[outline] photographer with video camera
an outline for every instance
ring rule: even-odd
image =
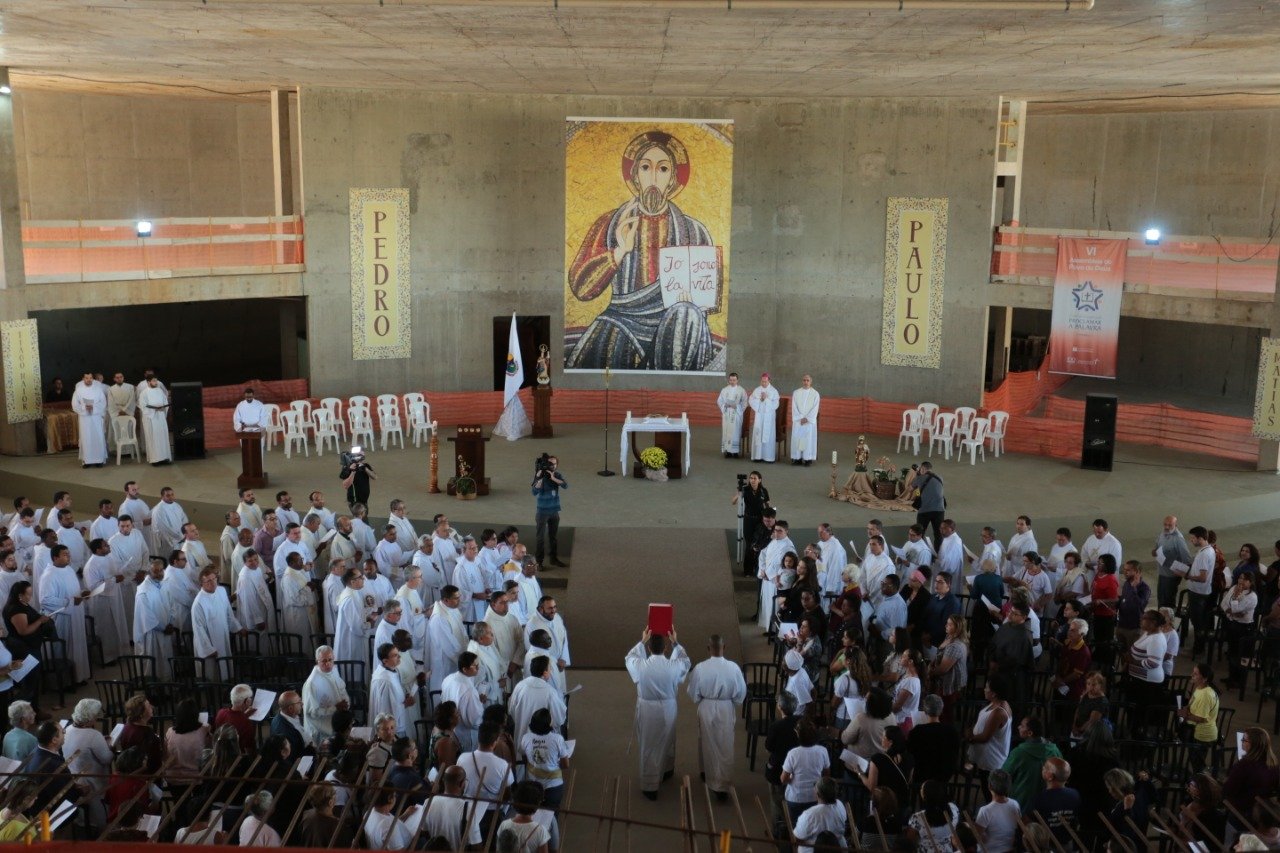
[[[557,541],[560,508],[559,490],[567,488],[567,483],[557,469],[558,461],[557,457],[544,453],[535,460],[535,477],[532,483],[532,493],[536,498],[536,524],[535,555],[538,563],[542,564],[549,538],[550,565],[558,567],[568,566],[559,559]]]
[[[354,444],[349,451],[340,455],[341,468],[340,472],[341,484],[346,489],[348,505],[363,504],[367,506],[370,493],[370,480],[376,479],[373,469],[367,462],[362,447]]]
[[[945,516],[946,504],[942,479],[933,473],[931,461],[926,460],[916,464],[911,464],[911,468],[915,475],[908,487],[913,498],[912,505],[917,511],[917,523],[926,532],[931,524],[934,530],[935,553],[941,546],[942,534],[940,526]]]

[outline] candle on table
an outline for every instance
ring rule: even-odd
[[[838,460],[837,452],[833,450],[832,455],[832,464],[835,465],[837,464],[837,458]]]

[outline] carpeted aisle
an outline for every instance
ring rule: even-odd
[[[567,589],[557,601],[569,633],[574,668],[623,669],[626,652],[638,641],[645,626],[649,603],[672,603],[675,607],[675,626],[679,639],[695,663],[706,656],[706,638],[716,632],[726,639],[726,656],[740,661],[740,639],[729,558],[722,529],[640,528],[578,528]]]

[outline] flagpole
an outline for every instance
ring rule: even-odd
[[[609,469],[609,450],[608,445],[609,431],[608,420],[611,373],[607,365],[604,372],[605,386],[605,407],[603,436],[604,444],[603,450],[604,458],[604,469],[597,472],[598,476],[607,477],[615,476],[615,472]]]

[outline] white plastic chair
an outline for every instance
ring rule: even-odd
[[[364,395],[352,395],[348,400],[348,408],[363,408],[367,410],[371,409],[371,402],[369,397]]]
[[[955,435],[955,443],[958,448],[961,441],[971,437],[971,425],[976,415],[976,409],[969,407],[956,407],[955,414],[957,419]]]
[[[285,429],[281,421],[281,410],[278,404],[266,403],[264,408],[267,419],[265,430],[266,449],[269,450],[273,447],[276,435],[280,436],[283,444]]]
[[[402,397],[402,412],[407,423],[412,423],[411,415],[413,404],[425,402],[425,396],[420,392],[407,392]]]
[[[121,454],[126,448],[135,461],[141,462],[141,455],[136,432],[137,426],[135,418],[122,415],[112,418],[112,424],[116,445],[116,457],[117,465],[121,465]]]
[[[970,422],[969,436],[961,440],[959,456],[962,456],[965,450],[969,450],[971,466],[976,464],[976,456],[980,453],[985,462],[985,439],[989,423],[987,419],[975,418]]]
[[[338,430],[337,432],[338,423],[328,409],[320,408],[313,411],[314,434],[318,455],[323,455],[323,449],[327,440],[332,439],[335,453],[340,452]]]
[[[411,402],[408,417],[408,424],[412,434],[412,439],[415,447],[419,447],[422,440],[429,440],[431,427],[429,407],[423,400]]]
[[[934,403],[921,403],[917,407],[921,414],[922,418],[922,435],[927,434],[928,439],[931,440],[933,434],[940,408],[938,404]]]
[[[935,446],[941,443],[945,460],[950,460],[957,419],[955,413],[937,413],[934,426],[929,441],[929,455],[931,456]]]
[[[284,449],[286,458],[290,458],[294,443],[300,443],[305,455],[309,457],[309,441],[298,409],[292,407],[288,410],[280,413],[281,422],[284,429]]]
[[[303,399],[301,400],[295,400],[290,403],[290,410],[298,413],[299,428],[305,433],[309,431],[312,427],[312,406],[308,400]]]
[[[991,412],[988,418],[989,426],[987,433],[987,439],[994,456],[998,458],[1004,450],[1004,442],[1009,416],[1007,412],[997,410]]]
[[[388,437],[398,437],[400,446],[404,448],[404,439],[402,423],[399,412],[398,401],[393,396],[393,402],[378,407],[378,416],[382,450],[387,450]]]
[[[334,397],[330,397],[321,399],[319,404],[321,408],[329,412],[332,418],[334,429],[344,442],[347,436],[346,424],[343,417],[342,406],[342,399]]]
[[[379,394],[376,398],[376,405],[379,411],[384,406],[393,406],[399,411],[401,404],[401,399],[398,395],[392,394]]]
[[[913,449],[913,453],[918,456],[920,449],[922,426],[922,418],[919,409],[909,409],[903,411],[903,425],[898,437],[897,452],[901,452],[903,439],[909,440]]]
[[[374,433],[371,419],[368,408],[356,406],[348,408],[347,415],[351,437],[353,444],[359,445],[368,450],[373,450],[375,445]],[[362,437],[367,440],[362,442]]]

